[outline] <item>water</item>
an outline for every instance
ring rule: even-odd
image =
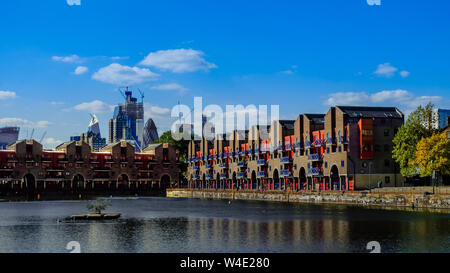
[[[187,252],[368,252],[365,247],[369,241],[379,241],[382,252],[450,252],[450,214],[440,213],[398,211],[338,205],[324,205],[234,201],[231,205],[226,201],[188,199],[140,198],[136,200],[126,200],[114,199],[106,212],[122,213],[122,218],[118,220],[95,222],[69,222],[57,223],[57,219],[63,218],[73,214],[85,213],[87,202],[69,201],[46,202],[0,203],[0,252],[69,252],[65,246],[71,241],[79,241],[82,252],[122,253]]]

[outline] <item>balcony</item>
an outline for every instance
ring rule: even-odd
[[[266,165],[266,160],[264,159],[260,159],[258,160],[257,161],[257,166],[262,166]]]
[[[240,154],[241,156],[245,156],[246,155],[246,151],[241,151]]]
[[[255,149],[255,150],[254,154],[257,155],[261,152],[260,151],[259,149]]]
[[[280,176],[283,177],[287,177],[291,176],[291,171],[286,169],[280,171]]]
[[[239,167],[245,167],[247,162],[245,161],[240,161],[242,162],[238,162],[237,165]]]
[[[292,150],[294,148],[293,145],[289,144],[291,143],[286,143],[288,144],[285,144],[285,149],[288,150]]]
[[[321,174],[321,169],[319,168],[312,168],[308,169],[308,174],[313,175],[317,175]]]
[[[213,167],[209,164],[207,164],[206,167],[207,170],[209,170]]]
[[[197,165],[193,166],[193,170],[198,170],[199,168],[199,166],[195,166]]]
[[[283,150],[283,146],[281,145],[279,145],[276,149],[276,150],[281,151]]]
[[[210,174],[206,174],[205,177],[207,179],[213,179],[212,175]]]
[[[213,158],[212,154],[211,156],[210,154],[208,157],[208,160],[212,160]]]
[[[227,165],[226,164],[222,164],[221,163],[220,168],[223,169],[227,168]]]
[[[199,179],[199,175],[197,174],[193,174],[192,178],[195,179]]]
[[[298,149],[303,149],[304,147],[303,143],[299,142],[297,142],[295,148]]]
[[[311,154],[309,155],[308,156],[308,161],[318,161],[322,160],[322,156],[319,154]]]
[[[244,178],[244,172],[241,172],[237,174],[237,178],[240,179]]]
[[[227,178],[227,174],[221,174],[220,177],[222,179],[226,179]]]
[[[334,138],[327,138],[326,141],[326,145],[336,145],[336,139]]]
[[[292,158],[288,157],[282,157],[281,159],[280,157],[280,162],[283,163],[288,164],[292,162]]]
[[[308,139],[306,142],[305,140],[305,148],[310,148],[311,147],[311,143]]]
[[[228,153],[224,153],[223,156],[223,158],[228,158],[229,156],[229,154]]]
[[[314,142],[314,146],[317,147],[319,147],[325,144],[324,140],[320,139],[316,139]]]
[[[265,178],[266,177],[266,173],[263,171],[258,171],[257,173],[257,177],[260,178]]]

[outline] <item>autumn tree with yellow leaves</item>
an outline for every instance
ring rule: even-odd
[[[430,137],[422,138],[417,145],[416,149],[415,158],[411,164],[418,166],[420,175],[422,177],[427,177],[432,175],[433,170],[440,173],[442,175],[450,175],[450,139],[448,139],[446,133],[442,133],[440,134],[434,134]]]

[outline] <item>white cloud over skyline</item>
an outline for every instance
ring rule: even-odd
[[[161,91],[175,91],[184,92],[188,90],[188,89],[179,84],[175,83],[169,83],[167,84],[162,84],[151,87],[151,89]]]
[[[15,92],[11,91],[0,91],[0,100],[12,99],[17,98],[17,96]]]
[[[176,73],[180,73],[200,71],[209,71],[210,69],[217,68],[217,65],[206,61],[203,57],[205,55],[202,51],[198,50],[188,49],[172,49],[170,50],[162,50],[150,53],[144,60],[140,62],[140,65],[149,66],[154,67],[161,70],[170,71]]]
[[[89,67],[83,66],[79,66],[75,69],[74,74],[77,75],[81,75],[87,73],[89,69],[87,68]]]
[[[157,79],[159,75],[150,71],[150,70],[146,68],[132,67],[121,65],[117,63],[114,63],[100,69],[92,75],[93,79],[101,82],[113,84],[118,85],[128,85],[141,83],[149,81],[153,81]]]
[[[442,96],[417,96],[406,90],[398,89],[396,90],[385,90],[370,94],[364,91],[360,92],[339,92],[330,94],[323,104],[328,106],[345,105],[355,105],[362,106],[382,104],[396,106],[402,106],[407,113],[420,105],[424,105],[430,102],[435,103],[439,103],[445,100]]]
[[[91,102],[85,102],[77,105],[72,108],[79,111],[87,111],[87,112],[96,114],[99,113],[105,113],[113,111],[114,108],[115,107],[99,100],[95,100]]]
[[[42,121],[34,122],[20,118],[0,118],[0,126],[16,126],[28,128],[46,128],[52,124],[48,121]]]
[[[80,63],[84,62],[84,59],[80,58],[78,55],[74,54],[73,55],[65,56],[52,56],[52,60],[57,62],[74,63]]]

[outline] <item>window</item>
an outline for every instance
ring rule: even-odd
[[[297,166],[298,165],[294,164],[294,170],[297,170]]]
[[[325,168],[329,167],[328,166],[327,162],[325,162]]]
[[[327,154],[331,153],[330,152],[330,150],[328,146],[327,148]]]
[[[390,148],[389,145],[385,144],[387,145],[384,145],[384,150],[385,152],[389,152]]]
[[[307,164],[308,168],[309,170],[310,168],[310,163]]]
[[[391,177],[387,176],[385,178],[385,183],[388,184],[390,183],[390,178]]]
[[[375,152],[379,152],[380,150],[380,145],[374,145],[374,150]]]
[[[342,148],[340,144],[338,148],[339,152],[342,152]]]
[[[345,163],[344,160],[341,160],[341,167],[344,167]]]
[[[362,135],[366,136],[370,136],[373,135],[373,131],[371,130],[363,129],[362,131]]]
[[[389,136],[389,129],[385,129],[384,132],[384,136]]]
[[[384,162],[384,166],[387,167],[391,166],[390,165],[390,160],[386,159]]]

